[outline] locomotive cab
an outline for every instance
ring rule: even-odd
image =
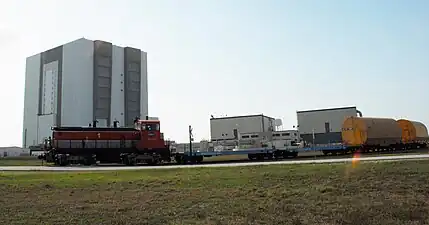
[[[154,149],[165,148],[165,144],[163,139],[163,135],[160,131],[160,121],[158,120],[137,120],[135,123],[135,129],[139,130],[141,134],[141,140],[139,148],[144,149]]]

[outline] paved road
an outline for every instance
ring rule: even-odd
[[[131,166],[121,167],[110,166],[102,167],[58,167],[36,166],[10,166],[0,167],[0,171],[101,171],[124,170],[132,170],[155,169],[164,169],[183,168],[206,167],[228,167],[245,166],[266,165],[289,164],[304,164],[327,163],[349,162],[354,161],[375,161],[386,160],[390,161],[395,160],[412,160],[429,159],[429,154],[420,154],[418,155],[385,156],[354,158],[323,159],[305,160],[276,161],[256,162],[228,163],[208,164],[186,165],[179,165],[157,166],[139,166],[129,167]]]

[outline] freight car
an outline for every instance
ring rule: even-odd
[[[397,120],[397,122],[401,128],[402,130],[402,143],[407,146],[406,147],[411,149],[418,148],[422,148],[427,146],[427,143],[429,139],[428,131],[426,127],[423,123],[404,119]]]
[[[358,117],[347,117],[342,126],[342,138],[344,145],[346,145],[348,149],[353,151],[358,149],[363,151],[372,150],[397,149],[401,148],[402,141],[402,130],[396,121],[396,120],[388,118],[380,118]]]
[[[397,121],[393,119],[389,118],[348,117],[345,120],[342,127],[342,135],[343,143],[348,151],[351,150],[352,152],[359,149],[364,152],[371,150],[395,150],[410,149],[423,148],[427,146],[427,141],[429,140],[426,126],[419,122],[402,119]]]
[[[385,150],[408,149],[420,147],[425,147],[428,140],[427,128],[419,122],[404,120],[397,120],[386,118],[351,117],[345,119],[342,128],[342,135],[343,143],[338,145],[316,146],[307,147],[299,146],[280,147],[276,145],[262,146],[258,148],[242,149],[235,151],[207,152],[177,152],[170,150],[170,144],[165,141],[160,129],[160,120],[144,120],[136,119],[134,128],[119,128],[115,126],[111,128],[85,127],[52,127],[52,137],[46,141],[43,149],[45,153],[38,157],[56,165],[64,166],[73,163],[91,165],[97,162],[104,163],[121,163],[127,165],[135,165],[139,163],[155,164],[174,161],[179,164],[201,162],[203,158],[224,155],[248,155],[250,160],[279,159],[283,158],[296,157],[299,152],[314,151],[322,151],[326,154],[331,153],[338,154],[352,152],[359,150],[363,152],[371,150]]]
[[[88,165],[94,164],[98,161],[101,163],[122,163],[128,165],[133,165],[140,163],[156,164],[162,162],[171,162],[171,152],[168,144],[164,140],[163,135],[160,131],[160,121],[156,120],[145,120],[135,119],[134,128],[120,128],[115,125],[113,128],[102,128],[96,127],[96,122],[95,120],[92,127],[52,127],[52,138],[47,139],[44,146],[45,153],[40,158],[58,165],[64,166],[73,163]]]

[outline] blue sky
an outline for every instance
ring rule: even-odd
[[[209,137],[209,115],[240,115],[260,113],[283,119],[284,128],[292,128],[296,123],[296,110],[356,105],[366,116],[399,118],[403,117],[429,123],[429,1],[368,0],[356,1],[318,1],[298,0],[294,1],[218,0],[154,0],[92,1],[16,0],[0,2],[0,80],[2,84],[0,95],[2,126],[0,146],[21,145],[22,133],[25,57],[82,37],[108,41],[118,45],[136,47],[148,52],[149,106],[150,115],[160,117],[163,130],[167,136],[178,141],[187,141],[187,125],[193,124],[196,140]]]

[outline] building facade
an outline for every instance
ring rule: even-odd
[[[51,135],[50,126],[88,126],[94,120],[98,121],[97,126],[102,127],[112,126],[114,120],[119,121],[119,126],[132,126],[135,117],[144,117],[148,115],[147,57],[147,53],[135,48],[117,46],[105,41],[95,40],[95,41],[82,38],[26,58],[24,113],[23,134],[23,147],[41,144],[45,138]]]
[[[274,118],[260,114],[258,115],[251,115],[230,117],[212,118],[210,120],[210,126],[211,140],[212,142],[237,140],[240,136],[239,133],[247,133],[264,132],[275,131]]]
[[[347,117],[360,115],[361,117],[361,112],[355,107],[343,107],[341,108],[334,108],[313,110],[303,111],[297,111],[298,129],[300,135],[303,140],[308,143],[319,144],[327,144],[338,143],[342,142],[341,133],[342,125],[344,121]],[[314,140],[313,137],[313,132],[314,134]]]

